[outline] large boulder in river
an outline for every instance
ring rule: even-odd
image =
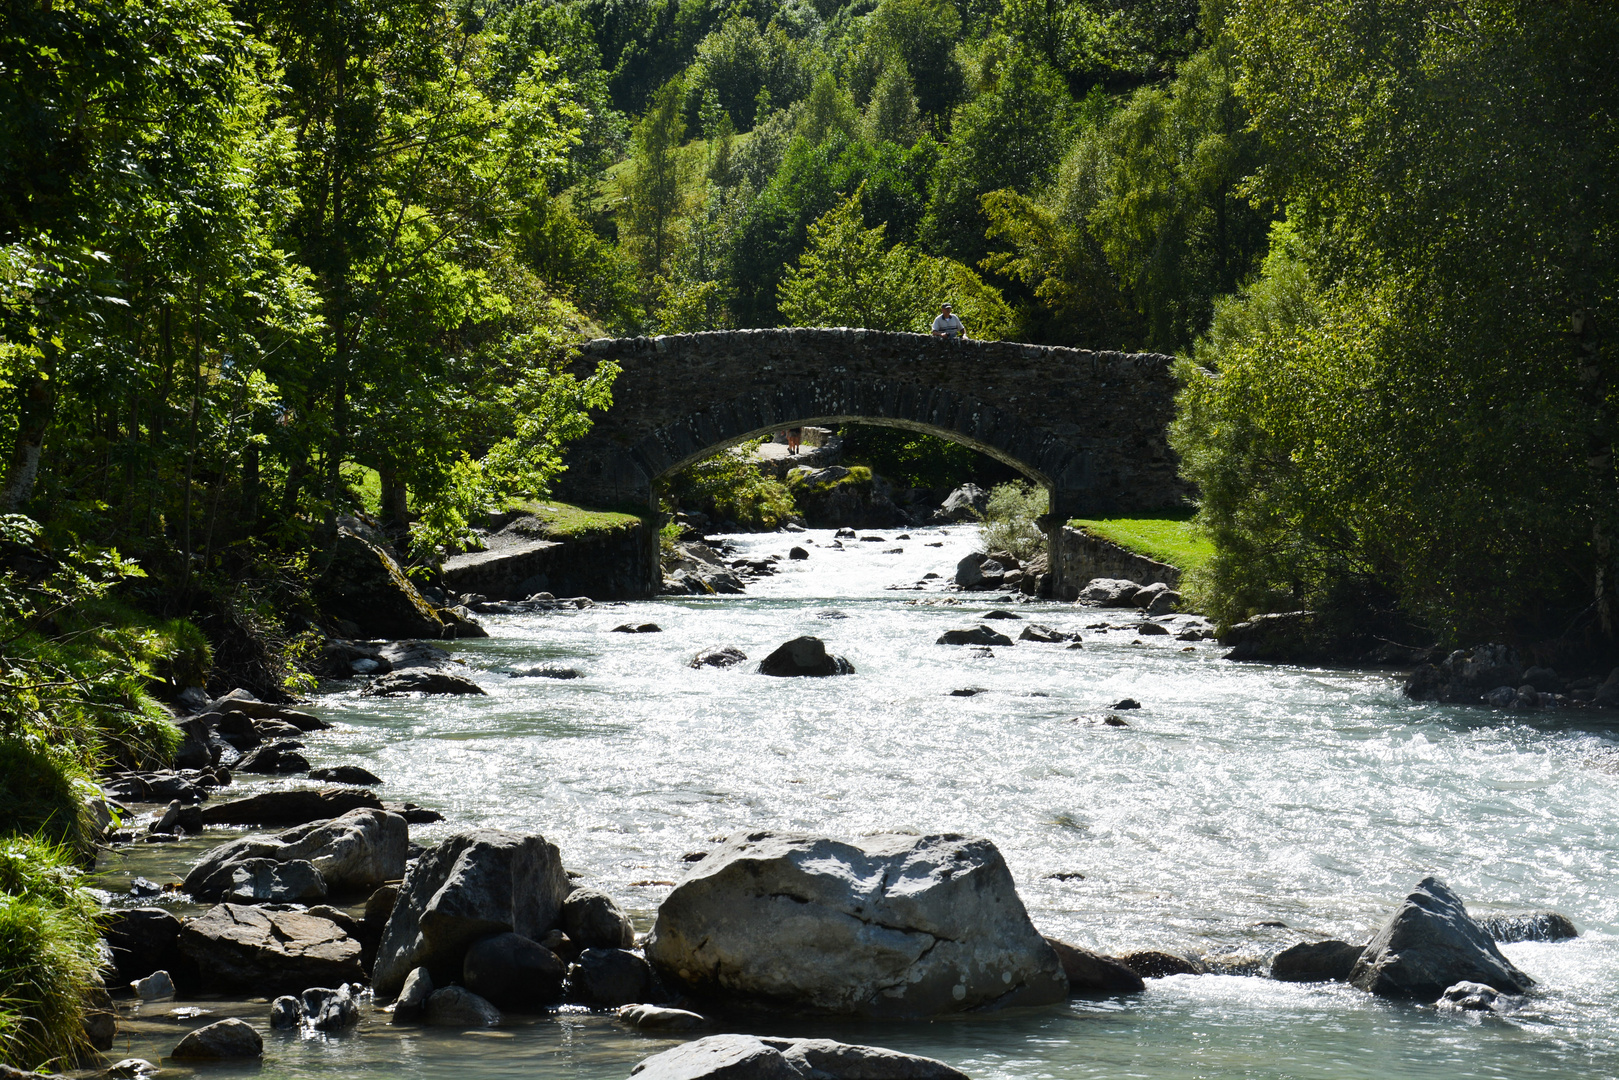
[[[409,844],[407,821],[401,815],[379,809],[365,808],[352,810],[332,820],[302,825],[270,837],[245,837],[214,848],[186,877],[184,887],[197,900],[213,900],[230,890],[235,867],[251,860],[273,860],[279,863],[306,861],[321,875],[327,890],[336,893],[353,893],[372,890],[383,883],[403,877]]]
[[[776,1038],[724,1033],[688,1042],[640,1061],[629,1074],[639,1080],[868,1080],[968,1080],[963,1073],[935,1059],[913,1056],[886,1049],[824,1040]]]
[[[408,871],[385,927],[371,978],[378,1000],[392,999],[414,967],[425,966],[438,986],[460,979],[467,950],[478,938],[509,931],[538,942],[554,926],[570,887],[556,846],[540,836],[497,830],[478,830],[452,835],[421,857]]]
[[[1141,587],[1138,583],[1123,579],[1098,578],[1092,580],[1080,590],[1077,599],[1082,602],[1105,607],[1130,607]]]
[[[1460,982],[1480,982],[1508,994],[1522,994],[1534,981],[1503,956],[1490,936],[1469,916],[1462,901],[1440,881],[1431,877],[1423,879],[1366,947],[1350,974],[1349,981],[1357,988],[1384,997],[1436,999],[1449,987]]]
[[[464,958],[461,981],[466,988],[503,1009],[538,1010],[561,1000],[567,965],[549,949],[519,934],[506,932],[479,939],[468,950]]]
[[[320,872],[308,861],[299,859],[282,861],[266,858],[252,858],[233,864],[229,872],[229,884],[223,896],[224,901],[240,904],[273,903],[310,903],[327,899],[328,886]]]
[[[760,832],[734,838],[696,864],[659,907],[656,924],[645,945],[646,956],[670,984],[698,994],[870,1017],[923,1017],[1003,1006],[1045,1004],[1065,999],[1069,986],[1057,955],[1031,924],[1002,857],[991,841],[951,835],[917,836],[881,834],[854,845],[827,838]]]
[[[982,591],[1000,588],[1004,583],[1007,570],[1005,565],[986,554],[981,552],[967,555],[959,561],[953,579],[955,584],[964,589],[975,591]]]
[[[824,642],[813,636],[802,636],[782,644],[760,663],[759,672],[764,675],[781,677],[804,676],[817,677],[850,674],[854,673],[854,666],[845,658],[827,653]]]
[[[332,920],[301,912],[276,910],[221,903],[202,915],[184,922],[177,937],[180,951],[195,964],[205,985],[220,990],[248,990],[261,995],[296,993],[315,985],[334,986],[363,979],[360,944]]]
[[[143,978],[158,970],[170,969],[178,966],[179,957],[175,943],[181,924],[177,917],[164,908],[113,909],[104,913],[102,925],[103,934],[110,948],[119,979],[128,982]]]
[[[390,554],[348,529],[339,528],[330,564],[315,584],[314,595],[324,613],[357,625],[361,636],[373,638],[438,638],[447,635],[443,621]]]

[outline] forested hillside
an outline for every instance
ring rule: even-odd
[[[357,0],[337,5],[164,0],[14,6],[0,41],[0,278],[3,510],[28,512],[55,536],[116,546],[162,581],[149,598],[165,613],[239,622],[290,579],[314,572],[339,515],[367,505],[428,555],[493,499],[541,491],[610,389],[612,370],[576,382],[558,364],[579,337],[807,323],[918,330],[950,298],[976,336],[1184,354],[1186,390],[1177,437],[1220,552],[1203,592],[1221,618],[1369,595],[1436,634],[1556,630],[1573,618],[1610,632],[1615,491],[1608,316],[1612,302],[1615,12],[1603,3],[1530,4],[1496,0],[1158,0],[799,0],[732,4],[709,0]]]

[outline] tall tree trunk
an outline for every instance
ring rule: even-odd
[[[0,512],[13,513],[32,496],[39,470],[46,432],[53,417],[56,399],[55,382],[49,369],[38,372],[19,392],[17,429],[3,488],[0,492]]]
[[[384,528],[408,529],[407,490],[396,467],[384,467],[379,469],[380,489],[380,514]]]

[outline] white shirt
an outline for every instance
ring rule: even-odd
[[[964,333],[964,326],[960,319],[953,313],[946,314],[942,313],[933,320],[932,327],[933,332],[942,332],[951,337],[958,337]]]

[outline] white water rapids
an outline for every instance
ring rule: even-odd
[[[1172,976],[1134,997],[1083,999],[1043,1012],[911,1024],[779,1023],[770,1032],[823,1035],[941,1057],[977,1079],[1060,1077],[1561,1078],[1619,1075],[1619,743],[1611,729],[1580,714],[1529,717],[1405,702],[1394,680],[1373,674],[1229,664],[1218,646],[1085,627],[1129,622],[1124,613],[960,595],[960,606],[909,606],[907,600],[948,595],[885,590],[952,569],[977,540],[965,527],[830,549],[831,532],[734,537],[753,558],[803,544],[811,554],[737,597],[661,600],[552,614],[485,617],[491,639],[454,644],[487,698],[370,699],[343,688],[312,707],[338,725],[307,740],[315,765],[359,763],[386,779],[383,797],[441,809],[448,822],[412,831],[424,843],[455,828],[494,826],[539,832],[559,844],[568,867],[617,897],[644,931],[688,854],[729,833],[771,828],[855,838],[874,829],[984,834],[1004,852],[1035,923],[1044,933],[1112,953],[1147,947],[1198,952],[1238,962],[1323,936],[1362,941],[1424,874],[1438,874],[1478,913],[1556,907],[1582,928],[1575,942],[1508,944],[1503,951],[1541,985],[1520,1013],[1479,1019],[1377,1001],[1346,987],[1297,985],[1234,975]],[[483,1036],[388,1028],[380,1015],[349,1036],[271,1035],[262,1077],[624,1078],[637,1060],[671,1043],[621,1030],[611,1018],[565,1010]],[[1024,641],[982,659],[934,640],[996,606],[1085,637],[1082,650]],[[853,677],[777,680],[756,674],[754,663],[781,642],[808,632],[854,663]],[[723,644],[741,647],[751,662],[728,670],[689,668],[694,652]],[[509,671],[549,661],[581,669],[575,681],[510,677]],[[1143,703],[1120,728],[1087,722],[1127,695]],[[616,624],[656,621],[661,634],[612,634]],[[128,1048],[150,1057],[167,1051],[156,1033]],[[287,781],[240,782],[231,794]]]

